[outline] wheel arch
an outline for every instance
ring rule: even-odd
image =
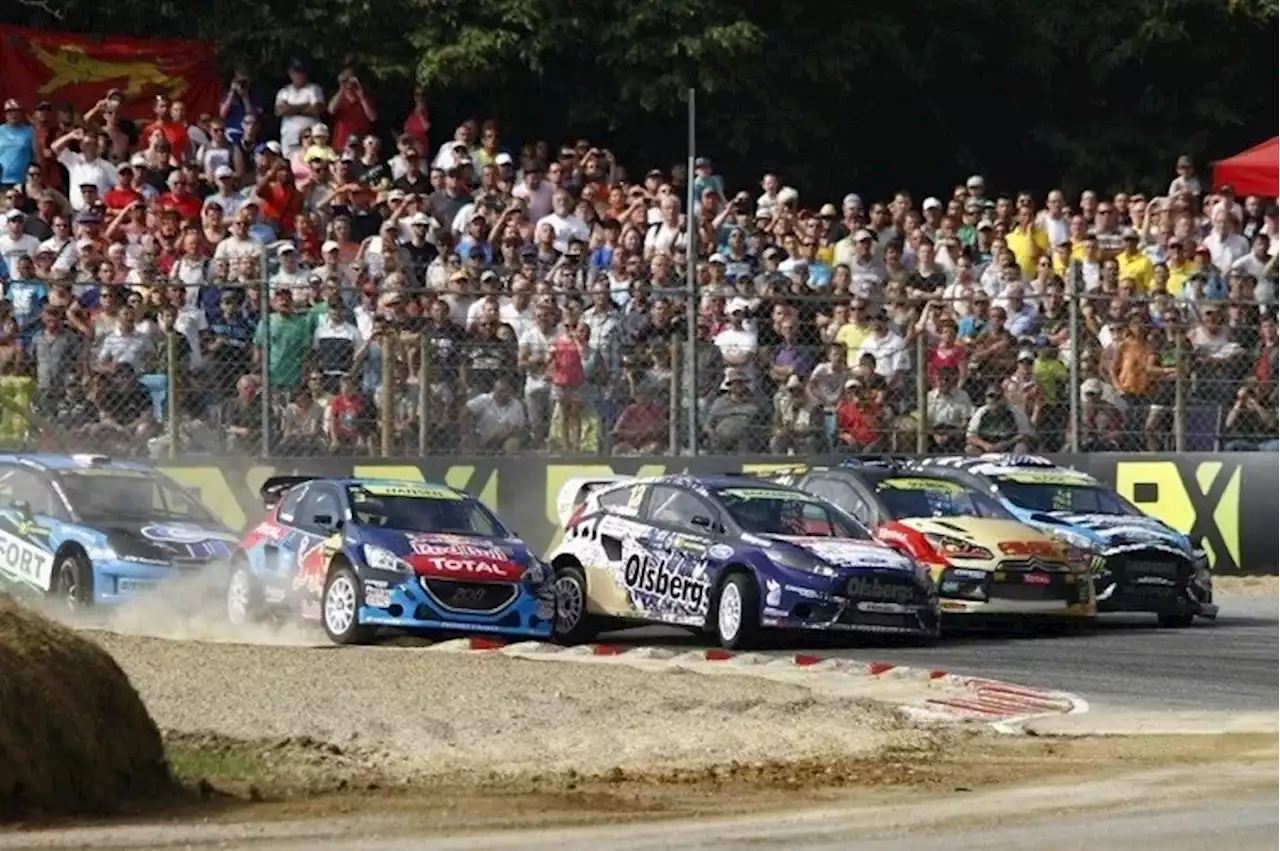
[[[759,570],[739,558],[729,562],[720,570],[713,587],[712,597],[708,606],[706,618],[703,627],[704,631],[714,629],[715,620],[718,615],[718,608],[721,590],[733,575],[742,575],[748,577],[755,585],[759,596],[760,585]]]

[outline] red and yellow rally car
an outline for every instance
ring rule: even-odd
[[[969,614],[1036,615],[1093,618],[1097,610],[1088,556],[1021,522],[990,496],[951,478],[890,460],[847,463],[840,466],[790,468],[768,476],[833,502],[861,519],[879,540],[928,565],[936,583],[943,615]]]

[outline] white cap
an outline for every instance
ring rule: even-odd
[[[793,203],[797,201],[799,197],[798,191],[790,187],[785,187],[778,193],[777,200],[781,203]]]
[[[133,155],[129,162],[134,167],[145,167],[147,164],[147,159],[145,155],[141,153],[138,153]]]
[[[966,182],[966,187],[968,188],[985,187],[985,179],[980,175],[974,174],[969,177]]]
[[[296,246],[291,242],[283,242],[277,249],[277,254],[296,253]]]
[[[324,242],[321,248],[321,253],[325,254],[335,250],[340,250],[340,246],[338,242],[331,240]]]
[[[317,123],[310,128],[310,130],[312,137],[319,136],[329,137],[330,132],[328,127],[323,123]]]
[[[719,253],[714,253],[709,258],[708,262],[712,264],[719,264],[723,265],[727,262],[725,257]]]
[[[23,220],[27,217],[24,212],[16,208],[9,211],[6,215],[6,220],[10,221]]]
[[[735,297],[728,302],[726,312],[730,315],[737,312],[748,313],[750,308],[750,304],[746,299],[739,297]]]
[[[273,140],[267,142],[265,145],[266,150],[270,151],[275,154],[280,155],[282,154],[282,148],[279,142]]]
[[[499,166],[512,165],[514,161],[510,154],[504,152],[498,154],[495,158],[494,163]]]
[[[412,226],[416,226],[420,225],[429,226],[431,222],[431,218],[424,213],[419,212],[409,217],[409,224]]]
[[[943,205],[939,199],[935,197],[928,197],[924,201],[921,209],[928,210],[932,208],[941,209]]]
[[[226,165],[218,166],[214,173],[215,178],[220,179],[226,177],[233,177],[234,173],[233,169]]]

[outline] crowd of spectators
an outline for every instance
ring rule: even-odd
[[[1164,193],[993,193],[979,174],[918,202],[907,192],[868,202],[855,192],[810,200],[772,173],[751,189],[727,188],[710,159],[632,173],[607,148],[590,142],[509,144],[497,120],[465,121],[440,139],[422,90],[400,111],[380,102],[352,68],[342,70],[330,91],[295,60],[277,92],[237,70],[213,115],[196,115],[159,95],[151,122],[126,121],[119,91],[79,115],[66,104],[8,102],[0,132],[0,393],[89,444],[127,451],[163,447],[171,411],[184,451],[258,452],[267,436],[276,455],[379,452],[385,425],[398,452],[488,452],[659,453],[681,451],[695,410],[700,452],[914,451],[920,434],[928,451],[1055,450],[1072,440],[1085,451],[1172,449],[1175,407],[1184,433],[1229,450],[1275,449],[1277,433],[1277,215],[1274,199],[1238,198],[1229,186],[1207,187],[1184,156]],[[0,440],[29,439],[30,429],[0,413]],[[689,229],[695,233],[694,287],[687,282]]]

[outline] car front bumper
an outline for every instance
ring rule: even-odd
[[[357,613],[360,624],[401,629],[474,632],[534,638],[550,638],[553,632],[555,605],[550,586],[537,589],[521,583],[489,583],[411,579],[378,572],[362,578],[363,601]]]

